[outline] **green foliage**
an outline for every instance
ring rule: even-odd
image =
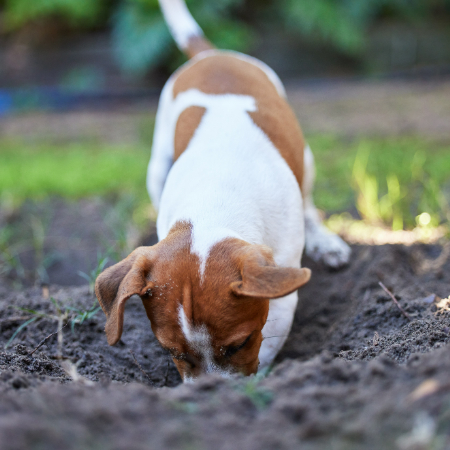
[[[92,25],[99,16],[104,6],[105,1],[95,0],[6,0],[4,21],[7,28],[12,30],[20,27],[31,21],[46,18],[50,16],[58,16],[66,20],[75,25]]]
[[[133,0],[121,3],[113,15],[113,26],[112,33],[115,52],[118,61],[123,70],[132,75],[141,76],[151,69],[167,61],[170,56],[175,45],[163,18],[157,0]],[[243,0],[222,0],[215,2],[196,1],[188,2],[192,12],[210,40],[220,48],[245,51],[253,39],[250,27],[240,21],[230,18],[230,10],[240,4]],[[183,59],[178,59],[177,66],[181,63]]]
[[[361,21],[355,20],[344,5],[331,0],[315,0],[312,2],[308,0],[285,0],[282,6],[283,13],[286,22],[290,29],[301,32],[303,34],[309,36],[317,34],[320,38],[331,42],[337,47],[350,53],[354,53],[361,48],[363,41],[363,29]]]
[[[23,323],[17,328],[11,337],[6,343],[4,348],[6,349],[10,346],[13,341],[22,330],[27,326],[38,319],[39,318],[38,316],[34,316]]]
[[[249,51],[257,36],[264,29],[289,31],[305,36],[311,41],[318,40],[328,44],[347,54],[357,55],[364,50],[365,36],[369,28],[380,19],[389,18],[412,22],[426,19],[433,11],[438,11],[441,16],[449,13],[450,0],[280,0],[267,0],[263,2],[244,0],[187,0],[188,7],[210,40],[219,48],[243,51]],[[128,74],[142,76],[149,70],[159,66],[165,66],[183,61],[183,57],[173,51],[175,46],[163,20],[157,0],[120,0],[113,2],[104,0],[4,0],[4,25],[6,30],[16,30],[28,23],[47,18],[59,19],[79,28],[90,27],[95,24],[112,27],[112,38],[116,56],[120,66]]]
[[[249,398],[256,408],[260,410],[264,409],[272,402],[274,393],[259,385],[261,380],[265,377],[258,374],[241,383],[236,386],[236,390]]]
[[[25,271],[19,259],[18,254],[19,249],[12,242],[14,235],[14,231],[15,231],[11,225],[6,225],[0,228],[0,275],[6,274],[7,275],[14,271],[19,278],[19,279],[23,279],[25,276]]]
[[[168,50],[172,44],[172,39],[155,2],[134,1],[133,2],[121,4],[113,16],[113,28],[112,33],[115,52],[118,61],[125,72],[136,75],[143,75],[148,70],[154,67],[164,59]]]
[[[94,300],[93,305],[87,310],[70,306],[66,306],[66,311],[72,311],[72,315],[70,319],[72,333],[74,332],[75,324],[81,325],[85,320],[89,320],[93,318],[101,309],[101,308],[98,304],[97,300]]]

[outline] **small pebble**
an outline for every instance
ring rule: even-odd
[[[422,299],[423,302],[426,303],[430,304],[434,302],[436,298],[436,295],[434,294],[432,294]]]

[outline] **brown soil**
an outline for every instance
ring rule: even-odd
[[[103,330],[105,320],[101,312],[79,324],[63,329],[62,358],[75,364],[81,379],[74,382],[57,357],[58,349],[56,334],[32,355],[28,355],[44,338],[57,330],[58,321],[43,316],[23,329],[8,348],[0,352],[0,446],[1,450],[24,449],[194,449],[400,449],[450,449],[450,310],[440,299],[450,295],[450,260],[433,272],[423,273],[421,264],[424,259],[436,260],[442,250],[439,245],[385,246],[354,246],[351,265],[334,273],[306,258],[302,263],[313,270],[311,282],[302,289],[292,332],[271,373],[264,377],[240,378],[225,380],[209,375],[192,385],[182,385],[173,364],[154,338],[140,300],[133,298],[127,306],[123,339],[114,347],[108,347]],[[44,298],[41,286],[12,290],[10,278],[0,280],[0,345],[4,346],[20,325],[34,314],[25,309],[57,315],[54,303]],[[64,311],[67,305],[87,311],[95,301],[87,286],[61,287],[51,284],[50,295]],[[390,289],[411,319],[407,319],[377,284],[380,280]],[[78,252],[84,252],[83,245],[79,243],[71,247],[73,272],[87,267],[77,265]],[[102,225],[100,220],[93,220],[91,229],[84,229],[92,251],[96,246],[88,237]],[[56,272],[48,271],[55,283],[63,281]],[[60,204],[59,209],[69,215],[70,206]],[[426,396],[415,389],[429,387]],[[61,259],[70,267],[62,247]],[[69,222],[62,221],[67,232]]]

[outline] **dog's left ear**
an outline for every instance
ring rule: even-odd
[[[279,267],[275,263],[270,249],[263,246],[251,245],[240,258],[240,269],[242,280],[240,281],[232,282],[230,286],[233,293],[239,296],[243,296],[253,298],[272,299],[282,297],[293,292],[308,282],[311,276],[311,271],[307,268],[299,268]]]
[[[148,278],[153,262],[156,257],[154,247],[140,247],[135,250],[125,259],[107,269],[98,276],[95,286],[95,292],[98,300],[107,318],[105,329],[107,340],[109,345],[113,345],[118,342],[122,334],[124,317],[124,310],[126,302],[131,296],[136,294],[142,296],[153,287],[153,283]]]

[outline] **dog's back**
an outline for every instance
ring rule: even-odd
[[[235,52],[217,51],[212,50],[197,58],[174,74],[175,80],[173,87],[173,98],[190,89],[196,89],[206,94],[215,95],[231,94],[251,97],[255,99],[257,110],[249,113],[253,121],[268,137],[286,161],[297,179],[299,186],[301,186],[303,177],[303,154],[304,142],[302,133],[294,114],[286,101],[283,86],[273,71],[264,64],[253,58]],[[203,117],[204,109],[200,110],[183,110],[178,119],[174,152],[175,161],[185,149]]]

